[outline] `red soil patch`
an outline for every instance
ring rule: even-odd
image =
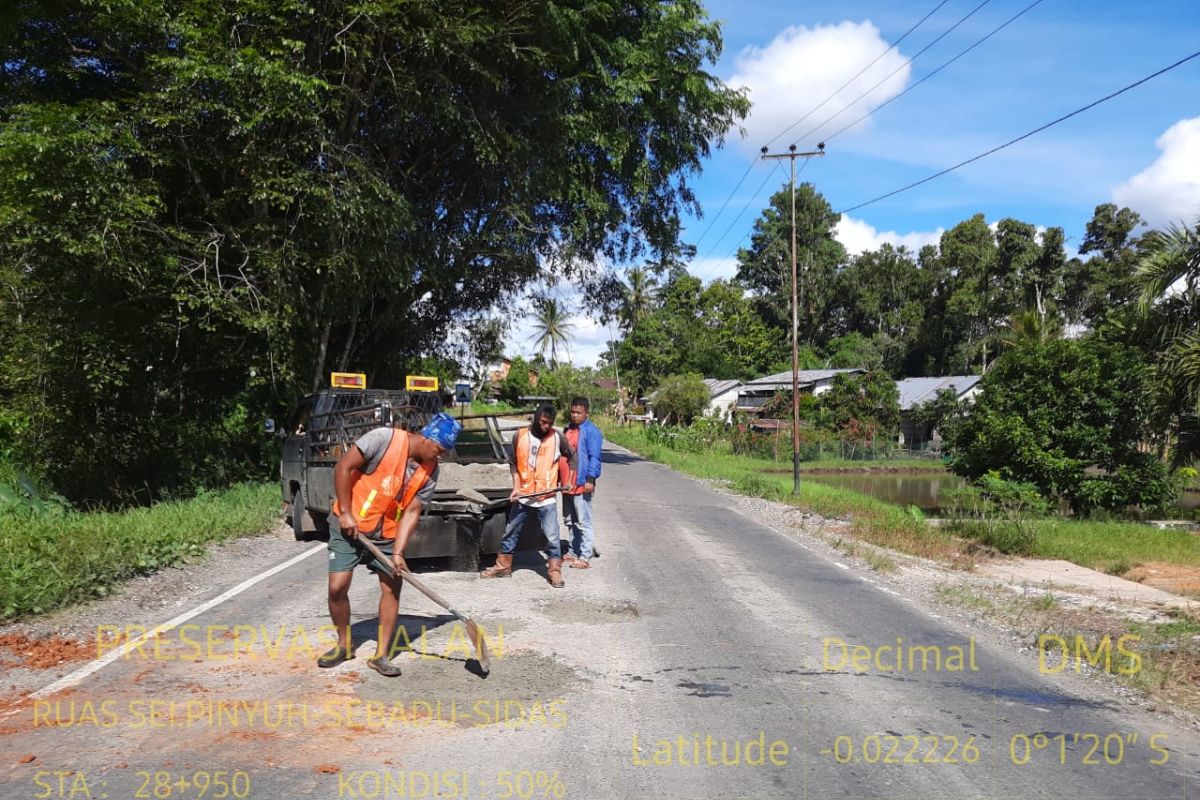
[[[0,647],[6,648],[20,658],[19,664],[25,668],[38,669],[52,668],[66,662],[83,660],[94,656],[95,650],[94,645],[86,645],[78,641],[55,637],[37,640],[32,640],[20,633],[10,633],[0,636]]]
[[[1123,575],[1122,577],[1165,591],[1177,594],[1200,594],[1200,566],[1188,565],[1181,565],[1159,562],[1149,562],[1139,565]]]

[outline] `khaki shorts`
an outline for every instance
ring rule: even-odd
[[[328,546],[328,572],[352,572],[357,566],[364,565],[374,572],[389,575],[391,564],[383,565],[369,553],[365,547],[361,547],[345,537],[337,526],[331,525]],[[372,543],[383,553],[389,557],[393,555],[394,539],[371,539]]]

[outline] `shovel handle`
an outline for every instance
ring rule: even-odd
[[[409,571],[400,570],[399,576],[419,591],[460,619],[466,621],[466,617],[454,609],[434,591],[413,576]],[[377,559],[385,564],[390,574],[394,577],[397,573],[390,558],[380,551],[378,547],[363,535],[359,534],[355,539],[363,546]]]

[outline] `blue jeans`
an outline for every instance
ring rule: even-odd
[[[536,514],[542,531],[546,538],[548,558],[560,558],[560,548],[557,503],[553,503],[537,508],[518,502],[511,505],[505,534],[502,540],[500,550],[501,554],[511,554],[515,551],[521,531],[528,514]]]
[[[592,556],[593,549],[592,492],[576,495],[564,495],[564,520],[571,533],[570,552],[576,557],[588,562]]]

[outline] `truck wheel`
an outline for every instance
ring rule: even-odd
[[[296,541],[305,541],[309,538],[303,528],[303,518],[307,513],[302,492],[298,490],[292,495],[291,506],[291,519],[292,527]]]

